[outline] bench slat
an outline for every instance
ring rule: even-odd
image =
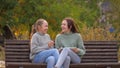
[[[94,44],[99,45],[99,44],[102,45],[108,44],[112,44],[116,45],[118,43],[115,41],[84,41],[85,45],[86,44],[96,45]]]
[[[17,57],[15,58],[20,57],[18,58],[26,57],[26,59],[29,59],[29,55],[27,54],[22,54],[22,57],[19,53],[19,55],[15,54],[17,55],[14,54],[12,55],[7,55],[6,58],[11,58],[9,57],[13,58]]]
[[[94,55],[96,56],[84,56],[83,59],[116,59],[118,57],[116,56],[98,56]]]
[[[28,59],[8,59],[7,57],[6,62],[30,62],[30,60]]]
[[[28,45],[7,45],[6,48],[8,49],[11,48],[9,49],[14,48],[30,48],[30,46]]]
[[[108,52],[98,53],[90,52],[88,53],[87,53],[83,56],[95,56],[93,55],[102,56],[117,56],[117,53],[115,52]]]
[[[70,68],[119,68],[120,66],[120,64],[118,63],[95,63],[97,64],[93,63],[81,63],[79,64],[72,64],[71,63]],[[41,64],[27,63],[22,63],[18,62],[20,63],[14,63],[16,62],[10,63],[8,62],[6,66],[6,68],[46,68],[46,64]],[[109,66],[111,67],[108,67]]]
[[[86,49],[87,52],[116,52],[118,50],[116,49]]]
[[[5,40],[5,45],[17,45],[15,44],[20,45],[25,45],[25,44],[29,45],[30,43],[29,42],[31,41],[27,40]]]
[[[113,62],[117,62],[117,59],[94,59],[96,60],[90,59],[82,59],[82,63],[108,63]]]
[[[6,49],[6,52],[29,52],[31,50],[27,49]]]
[[[29,52],[23,52],[25,53],[21,52],[6,52],[6,55],[22,55],[20,56],[24,55],[28,55]]]
[[[107,45],[103,46],[102,44],[102,46],[96,45],[97,46],[91,45],[86,46],[85,44],[85,48],[88,49],[117,49],[117,48],[114,44],[114,46]]]

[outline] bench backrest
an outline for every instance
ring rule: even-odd
[[[29,58],[30,48],[29,42],[31,41],[27,40],[6,40],[4,44],[5,44],[5,62],[30,62]]]
[[[113,41],[88,41],[84,42],[84,43],[86,50],[86,54],[83,56],[82,61],[84,63],[109,63],[118,62],[117,51],[118,51],[117,42]]]
[[[117,56],[117,42],[113,41],[84,41],[84,44],[86,49],[86,53],[83,57],[82,59],[82,63],[111,63],[116,62],[118,61]],[[30,48],[30,41],[28,40],[6,40],[4,44],[5,44],[5,52],[6,58],[5,56],[6,60],[4,61],[9,62],[30,62],[29,58]]]

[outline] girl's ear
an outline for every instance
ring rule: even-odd
[[[37,25],[36,28],[37,32],[39,29],[40,27],[41,29],[41,26]]]

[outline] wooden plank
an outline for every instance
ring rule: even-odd
[[[86,49],[87,52],[92,52],[90,51],[95,52],[117,52],[117,49]]]
[[[7,42],[30,42],[30,40],[17,40],[15,39],[16,40],[12,39],[14,40],[9,39],[11,40],[8,39],[4,41]]]
[[[24,62],[20,63],[6,63],[6,68],[43,68],[41,67],[42,63],[41,65],[39,64],[27,63],[22,63]]]
[[[120,64],[118,63],[95,63],[97,64],[93,63],[82,63],[78,64],[72,64],[71,63],[70,68],[107,68],[109,66],[111,68],[119,68],[120,66]],[[24,68],[46,68],[46,64],[40,64],[26,63],[7,63],[6,66],[6,68],[21,68],[19,67]]]
[[[30,44],[30,41],[28,40],[7,40],[3,43],[6,45],[10,44],[11,45],[17,45],[15,44],[19,45]]]
[[[100,44],[102,45],[103,44],[112,44],[116,45],[118,43],[115,41],[84,41],[84,44],[92,44],[90,45],[94,44],[92,45],[98,44],[96,45]]]
[[[113,62],[117,62],[119,60],[115,59],[94,59],[96,60],[90,59],[82,59],[82,62],[85,63],[100,63],[100,62],[104,63]]]
[[[5,49],[6,52],[27,52],[28,51],[29,53],[30,49],[21,49],[23,50],[19,49]]]
[[[119,68],[120,66],[120,64],[118,63],[82,63],[78,64],[72,64],[71,63],[70,68]]]
[[[94,55],[96,56],[85,56],[81,59],[116,59],[118,57],[116,56],[100,56]]]
[[[12,55],[8,56],[10,55],[7,55],[6,58],[21,58],[19,59],[29,58],[29,56],[23,56],[25,55],[20,56]]]
[[[90,52],[88,54],[88,52],[82,57],[87,56],[95,56],[93,55],[102,56],[109,56],[107,55],[112,56],[117,56],[117,53],[115,52],[102,52],[98,53]]]
[[[85,46],[101,46],[99,45],[106,46],[116,46],[116,44],[86,44],[84,43]]]
[[[22,62],[30,62],[30,60],[28,59],[10,59],[6,58],[6,62],[19,62],[17,63]]]
[[[8,49],[11,48],[30,48],[30,46],[28,45],[6,45],[5,49],[6,48]]]
[[[107,45],[103,46],[97,46],[99,45],[95,46],[92,45],[92,47],[90,44],[89,46],[85,46],[86,49],[117,49],[117,46],[114,45],[114,46]]]
[[[29,55],[29,52],[6,52],[6,55],[22,55],[20,56],[25,55],[23,56]]]

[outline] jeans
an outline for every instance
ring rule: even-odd
[[[45,50],[41,52],[40,52],[37,54],[36,55],[33,60],[33,63],[47,63],[47,68],[54,68],[56,62],[57,62],[59,55],[59,53],[57,49],[48,49],[50,50]]]
[[[80,57],[69,48],[63,48],[63,49],[60,54],[58,61],[55,66],[55,67],[59,68],[63,67],[64,68],[69,68],[70,62],[72,62],[74,64],[80,63],[81,60]]]

